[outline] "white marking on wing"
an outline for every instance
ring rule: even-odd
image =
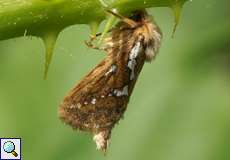
[[[127,65],[129,69],[130,68],[131,71],[130,80],[133,80],[135,77],[135,67],[137,64],[136,59],[139,54],[140,53],[142,49],[141,42],[138,41],[132,49],[130,54],[129,56],[129,60]]]
[[[113,92],[117,97],[124,96],[128,96],[128,85],[125,86],[125,88],[124,86],[122,90],[115,89]]]
[[[109,75],[110,73],[114,73],[115,72],[117,67],[115,66],[117,65],[112,65],[109,71],[105,73],[105,76]]]

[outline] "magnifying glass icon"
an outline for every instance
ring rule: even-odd
[[[18,155],[15,150],[15,146],[13,142],[12,141],[8,141],[4,143],[3,146],[3,150],[8,153],[10,153],[14,156],[17,157]]]

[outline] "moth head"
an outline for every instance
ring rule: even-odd
[[[131,17],[131,19],[135,21],[137,23],[134,34],[135,36],[143,38],[144,48],[145,53],[146,57],[146,61],[149,62],[155,58],[159,50],[161,42],[162,37],[162,33],[160,29],[154,20],[155,19],[144,10],[140,10],[142,11],[135,11]]]

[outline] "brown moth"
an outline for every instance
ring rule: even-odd
[[[156,55],[159,49],[162,36],[161,32],[159,28],[145,10],[140,11],[135,11],[130,18],[126,18],[111,11],[107,11],[121,19],[121,20],[111,31],[110,36],[104,40],[103,48],[107,53],[107,57],[103,60],[89,73],[72,89],[64,99],[59,109],[59,115],[62,120],[73,128],[89,132],[93,134],[93,139],[96,143],[98,149],[101,150],[106,151],[111,134],[111,131],[115,124],[122,118],[125,111],[138,76],[142,68],[145,61],[151,61]]]

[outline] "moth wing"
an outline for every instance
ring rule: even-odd
[[[114,89],[114,86],[117,86],[117,83],[121,83],[123,81],[120,79],[127,77],[129,73],[119,74],[119,77],[115,72],[119,70],[115,64],[114,59],[111,55],[106,58],[92,70],[89,74],[84,77],[81,81],[65,98],[59,109],[59,115],[62,120],[66,123],[72,126],[73,128],[91,132],[93,133],[97,133],[103,130],[111,130],[114,125],[122,116],[125,110],[126,106],[128,102],[128,88],[123,88],[122,92],[117,89]],[[123,96],[119,96],[119,94],[126,94]],[[122,86],[123,84],[119,84]]]

